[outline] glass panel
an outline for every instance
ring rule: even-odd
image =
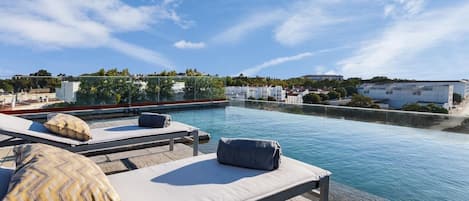
[[[123,77],[114,76],[110,77],[79,77],[79,88],[76,94],[76,101],[74,104],[80,106],[109,105],[130,105],[133,98],[138,99],[139,89],[139,85],[133,83],[129,77]]]
[[[61,111],[76,109],[91,109],[103,107],[121,107],[176,103],[178,102],[212,100],[215,99],[224,99],[225,83],[224,78],[205,76],[197,76],[193,77],[185,76],[100,76],[60,77],[45,77],[24,76],[20,77],[4,77],[0,78],[0,111],[27,110],[32,113],[42,111],[41,109]]]
[[[60,102],[56,97],[55,89],[61,86],[60,78],[47,76],[15,76],[11,77],[4,77],[0,78],[0,110],[4,111],[17,110],[30,110],[39,109]]]
[[[376,109],[336,106],[309,104],[288,104],[276,102],[251,100],[231,100],[229,105],[257,109],[269,110],[299,114],[303,114],[333,118],[361,121],[410,127],[445,131],[461,133],[469,133],[469,116],[458,116],[443,114],[416,112]]]

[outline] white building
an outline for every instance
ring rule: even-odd
[[[185,82],[174,82],[173,80],[173,84],[172,89],[174,93],[183,93],[184,91],[185,86]]]
[[[292,104],[303,104],[303,97],[311,92],[308,91],[310,90],[304,90],[306,91],[299,92],[295,92],[287,94],[287,96],[285,102],[285,103]]]
[[[261,99],[261,98],[266,100],[269,96],[274,98],[275,100],[284,102],[285,100],[286,93],[282,86],[268,87],[269,86],[260,87],[238,86],[229,86],[225,88],[225,95],[230,98],[233,99],[249,99],[247,98]]]
[[[453,92],[461,95],[463,99],[469,98],[469,80],[462,79],[464,80],[456,80],[450,81],[452,80],[446,81],[420,81],[405,83],[401,83],[404,85],[414,85],[418,84],[419,85],[430,86],[449,85],[453,85]]]
[[[79,89],[80,82],[74,81],[62,81],[61,83],[61,87],[55,89],[56,97],[57,98],[64,101],[65,102],[76,102],[76,93]]]
[[[453,93],[454,85],[427,85],[424,83],[416,82],[412,84],[408,83],[375,84],[363,84],[358,87],[358,93],[362,95],[367,96],[382,103],[389,105],[390,108],[398,109],[402,108],[403,105],[413,103],[426,104],[433,103],[441,106],[447,109],[451,109],[453,101]]]

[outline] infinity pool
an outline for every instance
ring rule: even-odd
[[[171,112],[174,120],[184,122],[198,127],[212,135],[210,142],[200,146],[201,152],[215,152],[219,137],[240,137],[274,139],[279,141],[282,147],[284,155],[324,168],[333,172],[333,180],[376,195],[392,200],[456,200],[460,201],[469,200],[469,135],[385,125],[286,113],[234,107]]]

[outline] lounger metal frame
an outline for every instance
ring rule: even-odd
[[[277,193],[273,195],[270,195],[266,197],[259,200],[260,201],[284,201],[289,199],[303,194],[312,191],[313,195],[318,196],[320,201],[328,201],[329,195],[329,182],[330,176],[324,176],[318,181],[312,181],[304,183]]]
[[[193,136],[193,155],[196,156],[198,155],[198,151],[199,137],[198,129],[189,130],[189,131],[150,135],[149,136],[137,137],[111,141],[92,144],[73,145],[49,140],[25,134],[7,131],[4,130],[0,131],[0,134],[11,136],[11,137],[0,142],[0,147],[9,146],[15,142],[11,141],[18,138],[25,140],[27,142],[33,142],[46,144],[62,148],[70,151],[79,153],[82,152],[88,152],[104,150],[112,150],[112,148],[129,145],[154,142],[164,140],[169,140],[169,150],[172,151],[174,150],[174,138],[178,138],[190,136]]]

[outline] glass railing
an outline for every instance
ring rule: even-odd
[[[89,109],[93,110],[107,108],[122,108],[168,104],[212,101],[230,99],[230,105],[241,105],[245,107],[294,113],[386,124],[439,130],[463,133],[469,133],[469,117],[430,113],[416,112],[408,112],[396,110],[373,109],[315,104],[286,104],[280,100],[285,96],[281,89],[270,89],[268,94],[266,90],[250,91],[245,87],[226,88],[226,78],[213,76],[80,76],[76,77],[24,76],[16,76],[14,77],[0,77],[0,111],[6,113],[27,113]],[[275,101],[245,100],[253,94],[262,97],[266,100],[270,98]]]
[[[444,131],[469,134],[469,116],[460,116],[444,114],[395,110],[376,109],[340,106],[336,106],[316,104],[288,104],[280,102],[270,101],[232,99],[229,105],[258,109],[284,112],[289,113],[309,115],[319,116],[342,119],[368,122],[393,125],[427,129]]]
[[[126,107],[163,104],[195,102],[221,100],[225,99],[225,79],[221,77],[207,76],[89,76],[69,77],[33,76],[16,76],[12,77],[0,77],[0,111],[8,113],[20,113],[21,111],[30,112],[37,112],[55,110],[96,109],[119,107]]]

